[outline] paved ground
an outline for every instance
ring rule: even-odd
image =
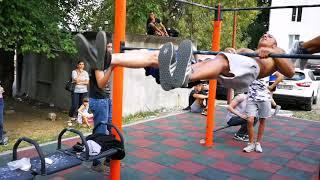
[[[121,179],[128,179],[231,179],[317,179],[319,175],[320,161],[320,123],[318,122],[300,120],[289,118],[280,117],[268,120],[264,141],[262,145],[264,152],[260,153],[253,152],[248,154],[241,151],[245,144],[232,139],[234,132],[238,128],[234,127],[215,133],[214,137],[215,145],[211,148],[207,148],[200,145],[199,140],[205,135],[205,117],[198,114],[185,113],[177,115],[166,117],[124,128],[126,139],[126,144],[127,156],[123,161],[125,165],[121,171]],[[92,172],[89,168],[90,164],[85,164],[75,168],[57,173],[51,176],[43,177],[37,177],[37,179],[105,179],[109,177]],[[217,107],[216,118],[216,127],[224,125],[225,108]],[[55,144],[43,146],[44,152],[52,152],[56,148]],[[34,150],[21,151],[21,156],[34,156]],[[0,163],[5,164],[10,159],[9,155],[0,156]],[[75,141],[67,141],[64,145],[70,145]]]

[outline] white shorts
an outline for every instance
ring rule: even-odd
[[[246,113],[248,117],[252,116],[260,118],[267,118],[271,117],[271,101],[247,101],[246,109]]]
[[[233,74],[235,76],[229,77],[228,77],[221,75],[218,78],[218,80],[224,87],[239,90],[247,89],[250,84],[255,80],[256,80],[260,72],[260,68],[256,60],[250,57],[245,56],[236,54],[226,53],[223,52],[218,54],[223,54],[227,59],[229,63],[229,69],[230,69],[229,73]]]
[[[83,123],[82,118],[82,115],[80,114],[78,114],[77,121],[80,125],[81,124]],[[90,118],[94,117],[92,116],[94,115],[86,112],[82,114],[84,115],[83,116],[84,116],[89,119]]]

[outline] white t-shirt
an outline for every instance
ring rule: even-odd
[[[262,79],[257,79],[259,80],[255,80],[249,85],[248,98],[249,101],[271,101],[271,97],[270,92],[267,87],[268,87],[267,83]]]
[[[80,80],[83,81],[88,80],[89,82],[89,76],[87,72],[85,71],[80,72],[82,73],[77,73],[76,69],[75,71],[74,69],[72,72],[72,79],[74,80],[78,78],[78,76]],[[88,92],[88,90],[87,85],[86,85],[80,84],[82,85],[75,85],[75,87],[74,92],[77,93],[84,93]]]
[[[248,96],[245,94],[240,94],[235,97],[234,101],[237,101],[238,103],[236,107],[234,109],[240,113],[241,114],[245,114],[247,101]],[[237,115],[229,111],[227,113],[226,120],[229,121],[232,117],[236,117]]]
[[[3,95],[2,94],[4,91],[3,87],[0,85],[0,98],[3,98]]]

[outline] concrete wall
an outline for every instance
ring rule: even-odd
[[[310,39],[319,35],[320,29],[320,23],[317,22],[320,18],[320,7],[315,7],[311,8],[302,8],[302,17],[301,22],[291,21],[292,13],[292,9],[275,9],[271,10],[270,15],[270,22],[269,29],[270,33],[276,37],[279,46],[287,51],[290,49],[289,44],[289,35],[300,35],[300,40],[304,41]],[[306,5],[319,4],[320,2],[319,0],[272,0],[272,6],[277,6],[298,5]]]
[[[77,60],[71,58],[66,56],[62,55],[53,60],[49,60],[42,56],[33,54],[24,56],[22,65],[21,86],[17,93],[22,94],[27,94],[30,98],[47,103],[52,103],[56,106],[66,109],[70,107],[71,100],[70,95],[71,94],[64,89],[65,82],[70,79],[72,69],[74,69]],[[188,105],[188,96],[191,89],[179,89],[167,92],[162,90],[161,86],[157,84],[151,76],[145,76],[144,73],[145,73],[144,69],[125,69],[124,77],[123,112],[124,115],[132,114],[141,111],[147,111],[159,109],[164,107],[171,108],[178,106],[182,107]],[[127,35],[126,46],[135,47],[157,48],[162,44],[170,41],[177,45],[182,39],[169,37],[168,38],[151,36],[137,35],[133,36]]]

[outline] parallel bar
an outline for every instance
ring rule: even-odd
[[[270,54],[269,57],[276,58],[283,58],[300,59],[320,59],[320,55],[302,54]],[[211,51],[197,50],[192,52],[194,53],[193,54],[213,55],[216,55],[220,53],[220,52]],[[137,50],[141,49],[154,50],[158,50],[160,49],[152,48],[146,48],[128,47],[121,47],[122,52],[123,51],[128,50]],[[260,56],[256,53],[239,53],[237,54],[242,55],[250,57],[258,57]]]
[[[217,10],[217,8],[212,7],[204,5],[197,3],[191,2],[184,0],[176,0],[176,2],[178,2],[188,4],[193,5],[204,8],[212,10]]]
[[[279,9],[292,8],[307,7],[305,8],[312,7],[320,7],[320,4],[315,4],[311,5],[307,5],[283,6],[271,6],[253,7],[235,8],[222,8],[221,11],[240,11],[257,10],[274,9]],[[207,9],[212,10],[217,10],[217,8],[212,7],[197,3],[191,2],[184,0],[176,0],[176,2],[178,2],[192,5]]]
[[[311,5],[303,5],[287,6],[270,6],[254,7],[238,8],[226,8],[221,10],[224,11],[240,11],[257,10],[274,9],[282,9],[291,8],[295,8],[306,7],[304,8],[313,7],[320,7],[320,4],[315,4]]]

